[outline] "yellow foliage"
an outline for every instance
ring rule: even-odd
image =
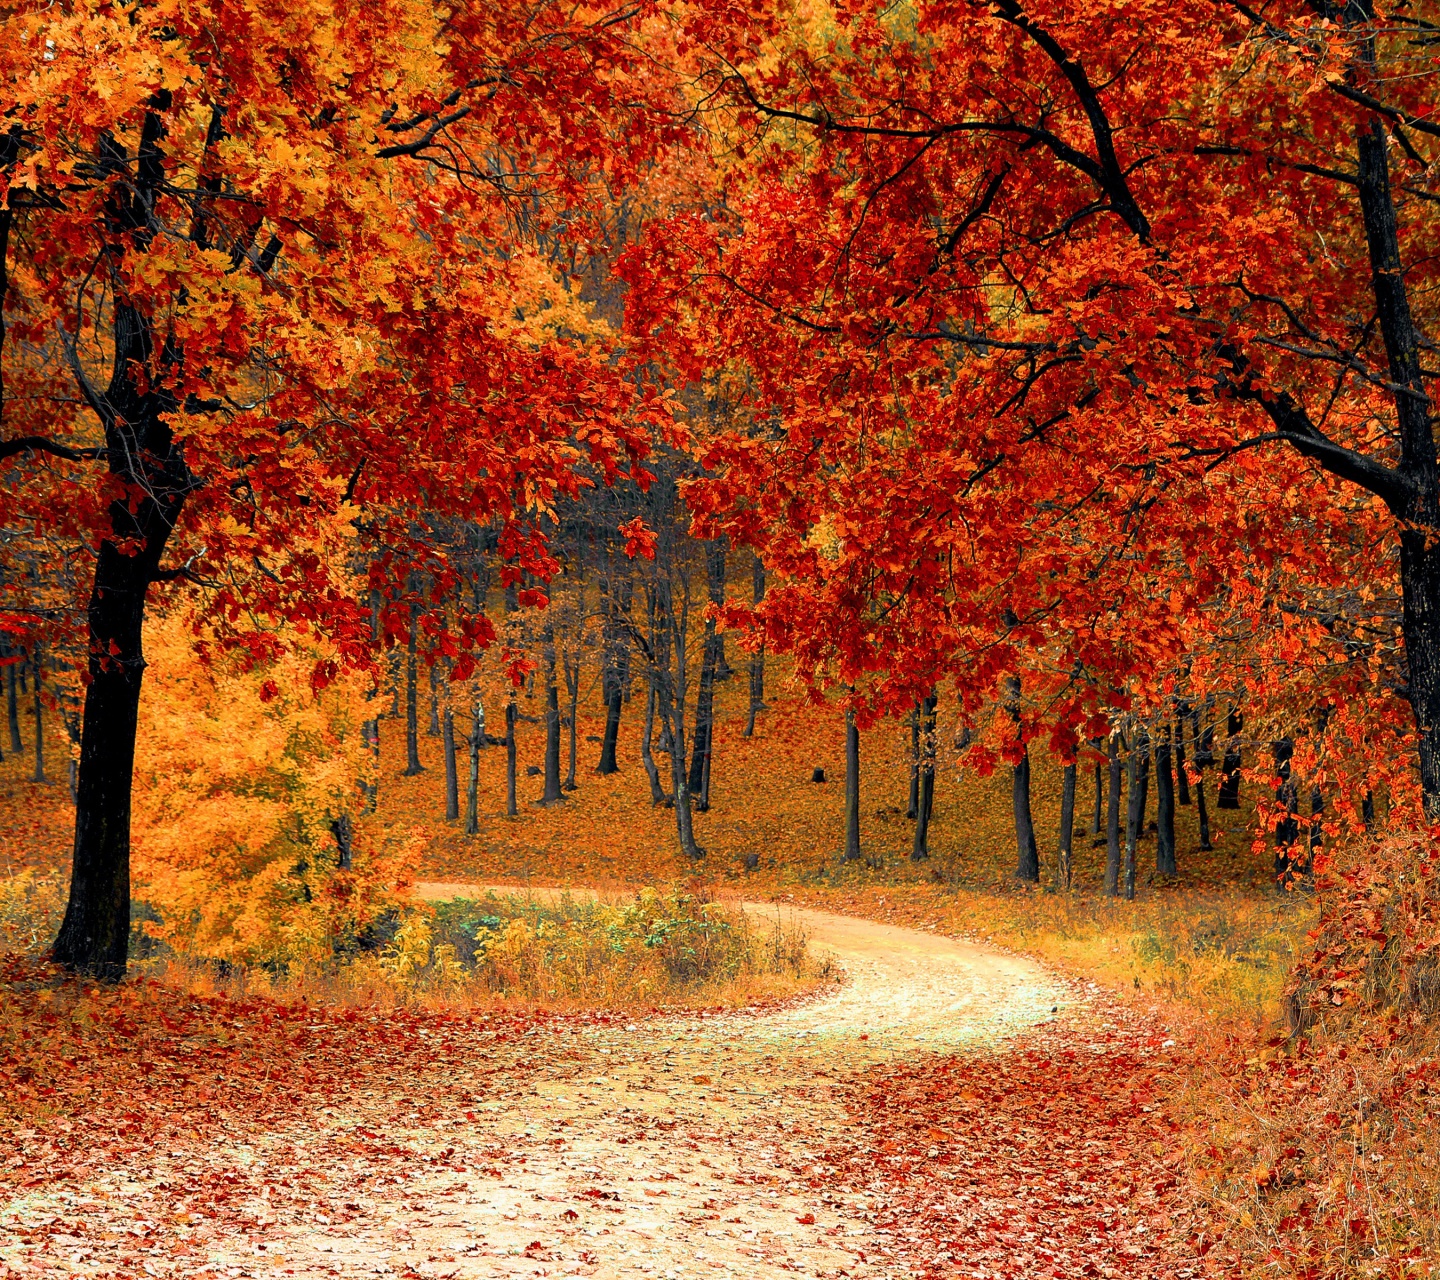
[[[177,613],[152,620],[145,639],[152,659],[138,735],[133,843],[136,900],[152,908],[146,932],[188,955],[239,963],[319,963],[349,946],[406,885],[414,843],[404,831],[391,833],[378,850],[356,838],[350,867],[342,866],[334,822],[356,817],[364,799],[361,787],[373,768],[361,729],[369,709],[364,676],[345,675],[319,693],[310,687],[309,674],[321,651],[299,646],[268,666],[247,671],[233,661],[206,667],[195,658],[196,631],[188,617]]]

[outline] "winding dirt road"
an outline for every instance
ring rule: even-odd
[[[273,1227],[266,1247],[279,1270],[364,1275],[399,1273],[460,1277],[890,1276],[888,1241],[871,1226],[875,1206],[865,1198],[817,1193],[827,1149],[855,1123],[837,1095],[836,1081],[870,1064],[983,1043],[1050,1017],[1063,995],[1040,967],[1028,961],[927,933],[814,911],[794,910],[813,950],[834,956],[847,980],[834,994],[780,1012],[673,1018],[569,1034],[559,1054],[549,1045],[515,1065],[528,1076],[524,1097],[478,1098],[462,1127],[391,1129],[393,1141],[414,1147],[444,1142],[449,1169],[408,1181],[402,1199],[372,1194],[370,1230]],[[476,886],[427,883],[419,891],[431,900],[476,894]],[[254,1269],[256,1254],[224,1260]],[[752,903],[757,915],[776,910]]]

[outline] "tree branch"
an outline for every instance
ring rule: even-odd
[[[103,447],[91,447],[76,449],[44,437],[30,436],[0,441],[0,460],[28,452],[46,453],[70,461],[94,460],[106,458],[109,452]]]

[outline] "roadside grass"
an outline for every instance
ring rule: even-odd
[[[599,900],[579,896],[492,892],[440,902],[419,903],[382,921],[353,951],[332,965],[270,972],[254,968],[226,973],[182,957],[168,957],[156,970],[163,980],[196,991],[382,1008],[408,1006],[439,1010],[502,1009],[654,1011],[753,1005],[787,999],[836,980],[828,962],[810,956],[803,931],[779,918],[761,925],[743,911],[682,887]]]

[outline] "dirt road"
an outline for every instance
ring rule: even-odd
[[[592,1276],[887,1276],[889,1244],[870,1226],[873,1203],[815,1192],[827,1149],[853,1122],[834,1089],[837,1078],[897,1056],[957,1049],[1048,1018],[1061,995],[1038,965],[922,932],[812,911],[794,911],[814,950],[831,954],[846,971],[846,983],[832,995],[782,1012],[667,1019],[566,1035],[563,1046],[543,1045],[523,1064],[530,1088],[523,1098],[477,1098],[465,1123],[442,1130],[390,1128],[392,1141],[413,1145],[444,1140],[451,1169],[407,1181],[402,1199],[371,1193],[372,1230],[293,1229],[277,1221],[267,1246],[277,1269],[363,1275],[412,1270],[422,1275],[477,1277]],[[421,885],[428,898],[464,897],[473,886]],[[255,1269],[256,1255],[249,1251],[222,1260]]]

